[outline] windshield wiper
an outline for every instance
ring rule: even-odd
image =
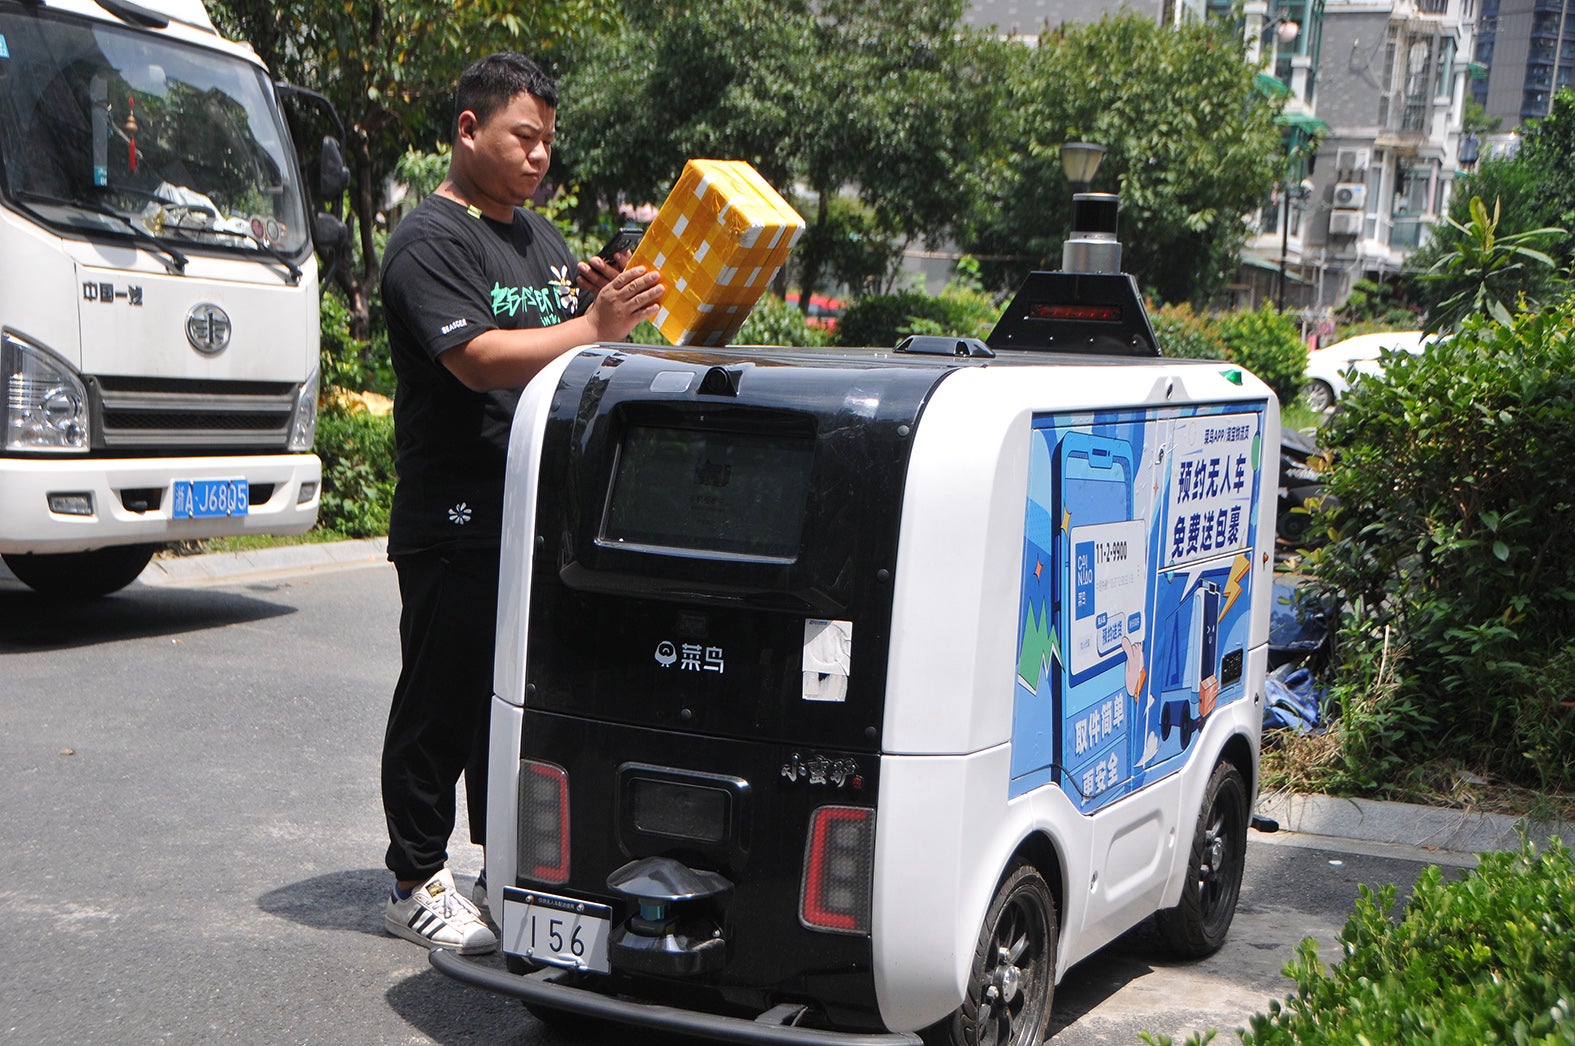
[[[109,217],[119,222],[132,233],[137,243],[152,252],[165,256],[173,272],[183,275],[189,260],[184,253],[139,226],[127,216],[112,208],[96,202],[64,198],[25,189],[12,192],[18,200],[50,206],[77,209]]]
[[[192,229],[179,226],[171,226],[183,234],[190,236],[213,234],[234,237],[246,240],[288,270],[289,275],[288,282],[292,285],[298,284],[303,275],[302,270],[289,259],[269,244],[249,232],[219,227]]]

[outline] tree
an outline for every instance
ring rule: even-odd
[[[1070,191],[1059,163],[1059,145],[1084,139],[1109,148],[1093,188],[1121,193],[1124,266],[1148,292],[1165,301],[1205,301],[1233,271],[1248,230],[1242,216],[1257,208],[1281,174],[1286,155],[1274,120],[1278,105],[1256,91],[1239,42],[1211,23],[1168,28],[1145,16],[1129,15],[1061,27],[1042,36],[1037,47],[1013,44],[1002,74],[1010,80],[1010,96],[997,134],[1010,145],[963,245],[980,256],[1007,259],[993,267],[1001,285],[1016,283],[1016,275],[1029,266],[1059,267],[1060,246],[1069,228]]]
[[[1526,283],[1521,287],[1531,298],[1545,300],[1558,294],[1563,283],[1558,270],[1569,270],[1575,261],[1575,198],[1575,91],[1565,88],[1556,94],[1551,114],[1539,121],[1526,121],[1521,128],[1523,145],[1513,157],[1487,159],[1475,170],[1456,179],[1447,216],[1430,230],[1430,241],[1410,258],[1407,294],[1431,313],[1462,289],[1459,285],[1439,278],[1444,259],[1472,251],[1473,221],[1470,202],[1476,197],[1499,215],[1493,233],[1500,239],[1538,230],[1558,230],[1533,240],[1553,261],[1555,267],[1537,266],[1520,272]]]
[[[660,201],[688,158],[711,157],[748,160],[786,194],[805,188],[808,231],[796,252],[804,308],[834,256],[840,267],[859,254],[832,238],[837,229],[867,235],[870,224],[892,239],[938,239],[977,189],[979,169],[998,107],[991,64],[983,58],[994,42],[959,25],[964,0],[718,0],[702,5],[679,0],[629,1],[624,31],[582,42],[569,56],[561,125],[565,128],[561,175],[578,184],[587,206],[624,199]],[[858,198],[870,223],[835,221],[835,199],[844,191]]]
[[[1497,201],[1490,216],[1481,197],[1473,196],[1469,203],[1469,225],[1446,219],[1457,240],[1453,249],[1441,255],[1418,280],[1423,287],[1434,288],[1439,296],[1429,313],[1425,329],[1430,332],[1453,332],[1467,316],[1483,314],[1506,326],[1511,323],[1511,308],[1521,296],[1535,304],[1535,291],[1549,286],[1545,275],[1555,267],[1553,259],[1537,248],[1566,234],[1559,228],[1539,228],[1505,235],[1499,233],[1500,211]]]
[[[369,335],[369,290],[377,284],[380,261],[374,238],[383,187],[398,160],[418,135],[428,147],[448,135],[453,84],[462,66],[481,55],[475,41],[487,40],[490,48],[530,47],[542,56],[575,34],[610,25],[613,0],[546,0],[521,6],[501,0],[400,0],[289,0],[283,3],[261,3],[256,0],[214,0],[209,6],[214,19],[229,35],[249,41],[275,76],[320,92],[331,100],[346,124],[352,228],[359,247],[359,269],[342,268],[338,278],[350,304],[353,334],[362,340]]]

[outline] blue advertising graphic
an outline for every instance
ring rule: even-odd
[[[1032,427],[1025,519],[1010,795],[1057,783],[1081,810],[1090,812],[1180,768],[1198,731],[1213,709],[1244,697],[1244,660],[1249,638],[1250,568],[1261,488],[1262,410],[1249,405],[1208,408],[1114,411],[1095,414],[1036,416]]]

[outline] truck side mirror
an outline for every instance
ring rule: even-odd
[[[320,155],[318,195],[323,201],[337,201],[349,184],[350,173],[344,159],[342,146],[338,140],[331,136],[324,136]]]
[[[344,221],[334,215],[324,212],[314,212],[313,233],[314,243],[318,252],[326,254],[337,250],[345,245],[349,239],[348,227]]]

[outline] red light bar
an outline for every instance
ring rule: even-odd
[[[871,895],[874,849],[874,809],[859,807],[826,806],[816,810],[812,816],[801,883],[800,920],[807,928],[834,932],[869,933],[872,901]]]
[[[520,821],[523,836],[519,841],[520,867],[530,879],[557,884],[566,883],[569,876],[569,804],[567,775],[565,770],[553,764],[526,760],[522,764]]]
[[[1119,323],[1122,319],[1123,312],[1120,306],[1108,305],[1063,305],[1043,303],[1029,305],[1028,314],[1029,319]]]

